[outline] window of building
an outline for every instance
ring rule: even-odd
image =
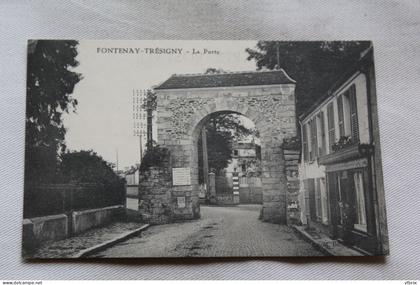
[[[238,156],[238,150],[235,150],[233,151],[235,156]]]
[[[315,208],[312,214],[316,221],[321,222],[326,225],[328,225],[328,199],[327,195],[326,182],[325,178],[318,178],[314,179],[313,191],[313,195],[309,195],[310,198],[313,197],[314,201],[311,203],[311,200],[310,202],[313,206],[311,206]],[[309,183],[309,187],[310,185],[312,183]]]
[[[365,232],[367,231],[366,212],[366,206],[364,188],[363,179],[363,175],[362,171],[357,171],[355,172],[354,173],[354,182],[356,198],[356,221],[354,227],[354,228]]]
[[[342,225],[344,220],[344,202],[345,204],[344,195],[345,195],[343,182],[342,180],[341,173],[338,173],[337,177],[336,175],[337,183],[338,202],[338,213],[339,217],[338,224]]]
[[[327,107],[328,128],[329,145],[330,151],[332,151],[332,147],[335,142],[335,133],[334,116],[334,112],[333,105],[331,102]]]
[[[242,172],[246,172],[246,163],[244,162],[241,167],[242,167]]]
[[[302,128],[303,136],[302,142],[303,144],[303,149],[304,161],[308,161],[309,157],[308,143],[307,126],[306,124],[303,124]]]

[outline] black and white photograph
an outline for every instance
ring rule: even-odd
[[[370,41],[340,41],[148,40],[29,40],[27,44],[27,64],[23,219],[22,226],[22,255],[24,259],[108,258],[293,257],[332,256],[385,256],[389,254],[389,245],[378,116],[377,98],[382,95],[376,91],[374,44]]]

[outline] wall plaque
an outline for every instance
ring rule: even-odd
[[[191,175],[190,168],[172,168],[172,173],[173,185],[176,186],[187,185],[191,185]]]
[[[177,207],[180,208],[185,208],[186,206],[186,198],[184,197],[177,197]]]

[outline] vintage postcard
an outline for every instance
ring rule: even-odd
[[[351,256],[387,255],[389,251],[378,118],[373,46],[369,41],[169,41],[66,40],[28,40],[24,205],[22,248],[24,258],[138,258],[163,257]]]

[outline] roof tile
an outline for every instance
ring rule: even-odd
[[[264,71],[233,72],[214,74],[197,74],[173,75],[157,87],[153,89],[159,90],[166,89],[178,89],[201,88],[221,87],[244,86],[267,85],[290,84],[295,84],[295,81],[289,77],[283,69],[278,70]]]

